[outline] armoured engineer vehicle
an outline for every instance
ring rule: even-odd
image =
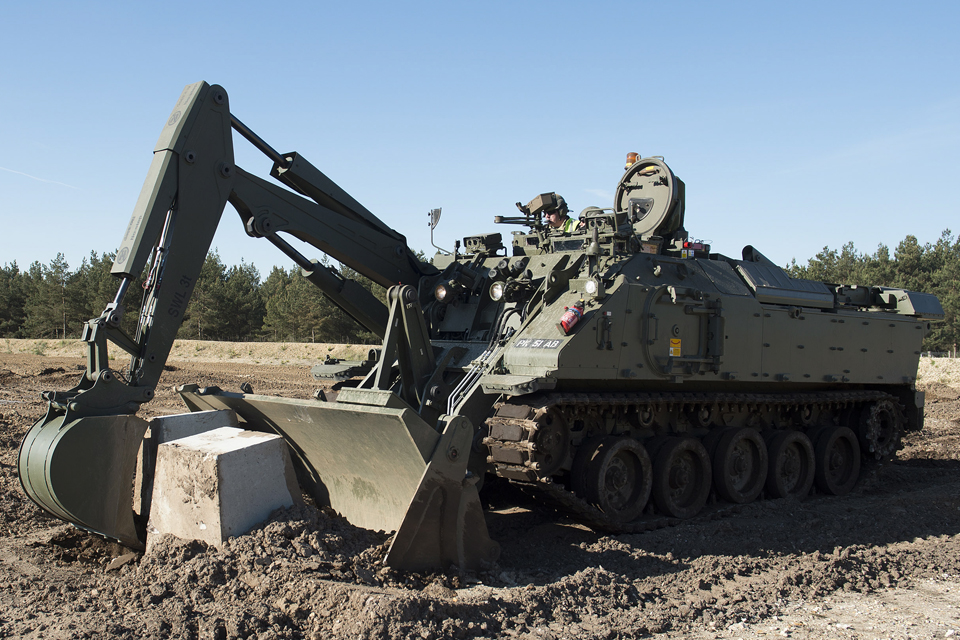
[[[44,393],[50,407],[22,442],[18,462],[22,488],[40,507],[69,522],[136,547],[144,544],[147,508],[134,508],[132,478],[141,444],[146,458],[155,454],[137,409],[152,398],[226,202],[237,211],[249,237],[265,238],[302,268],[302,274],[366,328],[383,338],[379,357],[370,359],[361,383],[341,389],[335,401],[286,399],[191,385],[178,389],[190,410],[232,409],[246,428],[276,432],[288,441],[303,489],[359,526],[396,532],[385,562],[407,570],[456,565],[470,570],[495,561],[500,549],[487,532],[478,490],[489,474],[528,486],[598,529],[637,532],[660,520],[695,517],[711,496],[734,503],[819,492],[843,495],[856,483],[862,461],[895,457],[904,431],[923,427],[923,394],[914,389],[921,339],[943,311],[935,296],[900,289],[796,280],[749,245],[734,259],[690,239],[684,228],[684,184],[660,158],[635,159],[617,184],[613,208],[587,208],[571,233],[561,233],[544,223],[544,213],[559,207],[556,193],[541,194],[515,214],[494,221],[515,226],[506,243],[500,233],[470,236],[451,254],[438,254],[430,263],[419,260],[403,238],[296,153],[278,153],[231,114],[225,89],[200,82],[186,87],[162,131],[149,173],[112,267],[120,282],[115,299],[83,332],[89,353],[87,370],[73,390]],[[284,236],[296,237],[389,289],[386,304],[337,271],[301,254]],[[232,128],[269,157],[277,184],[247,173],[234,163]],[[147,270],[135,336],[119,328],[129,285]],[[108,340],[132,356],[125,371],[110,370]]]

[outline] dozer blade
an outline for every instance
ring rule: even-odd
[[[474,479],[468,478],[466,469],[474,430],[466,418],[444,416],[441,433],[429,426],[412,409],[340,403],[330,403],[196,389],[191,386],[178,390],[191,411],[231,408],[247,428],[277,433],[286,439],[295,460],[302,486],[322,505],[330,506],[354,525],[370,529],[397,532],[385,562],[396,569],[411,571],[448,568],[451,564],[470,571],[491,565],[499,555],[499,546],[488,535]]]
[[[113,538],[130,547],[144,548],[134,520],[133,505],[133,478],[137,457],[148,423],[131,415],[84,417],[67,421],[64,415],[47,416],[28,431],[21,445],[18,457],[19,478],[25,493],[40,507],[51,514],[85,529]]]

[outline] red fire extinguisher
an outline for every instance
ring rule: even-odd
[[[571,307],[565,307],[565,311],[560,320],[558,326],[566,336],[572,329],[582,317],[584,310],[584,300],[580,300]]]

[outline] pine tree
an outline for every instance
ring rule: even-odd
[[[14,338],[23,337],[23,327],[25,320],[25,311],[26,297],[24,287],[24,279],[15,260],[13,263],[0,267],[0,337]]]
[[[224,319],[217,313],[219,300],[222,295],[227,269],[221,260],[217,251],[214,250],[207,254],[191,298],[189,302],[178,334],[179,338],[206,340],[216,340],[222,334]]]
[[[219,320],[219,339],[233,341],[251,340],[263,325],[265,309],[260,292],[260,276],[254,265],[241,261],[241,265],[231,267],[226,273],[215,303],[215,312]]]
[[[292,318],[289,312],[289,288],[291,277],[283,268],[274,266],[270,274],[261,287],[261,295],[264,302],[264,316],[262,328],[262,334],[268,339],[274,341],[287,341]]]
[[[78,272],[81,289],[79,296],[81,300],[85,317],[90,318],[99,317],[108,303],[114,300],[121,281],[111,275],[111,271],[113,260],[113,254],[102,253],[99,257],[96,252],[92,251],[88,259],[84,259]],[[137,293],[133,292],[132,298],[136,297]]]
[[[68,263],[62,253],[58,253],[55,259],[47,266],[42,267],[42,273],[28,299],[25,323],[25,333],[30,337],[38,338],[51,337],[57,338],[78,337],[85,321],[80,293],[79,278],[78,274],[70,272]]]

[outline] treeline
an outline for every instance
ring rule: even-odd
[[[292,267],[289,271],[275,266],[264,281],[253,264],[226,267],[215,251],[208,255],[179,332],[180,338],[234,341],[278,341],[355,343],[376,342],[375,337],[343,313]],[[960,240],[947,229],[935,244],[920,244],[915,236],[907,236],[892,252],[881,244],[873,255],[860,253],[850,241],[838,251],[826,247],[802,266],[793,261],[786,269],[791,276],[834,283],[898,287],[937,295],[947,315],[944,322],[935,323],[922,348],[929,351],[953,351],[960,339]],[[46,266],[36,262],[23,272],[15,262],[0,268],[0,337],[31,338],[79,338],[84,321],[98,316],[115,295],[119,281],[110,275],[114,255],[93,253],[72,271],[61,253]],[[131,287],[126,299],[125,329],[134,332],[139,307],[138,284]],[[342,269],[344,276],[354,278],[383,299],[384,290],[348,267]]]
[[[826,247],[804,266],[797,265],[794,260],[786,269],[792,277],[823,281],[829,283],[895,287],[937,295],[945,312],[945,321],[933,323],[931,332],[924,341],[923,351],[945,352],[955,350],[960,339],[960,236],[954,237],[950,230],[945,230],[935,244],[928,243],[921,245],[915,236],[909,235],[899,243],[891,256],[889,248],[881,244],[874,254],[863,254],[856,250],[852,241],[844,245],[839,252]]]
[[[361,343],[376,342],[375,336],[359,325],[334,305],[294,267],[289,270],[275,266],[264,281],[254,265],[243,262],[238,266],[226,267],[215,250],[207,256],[178,333],[179,338],[232,341],[271,341]],[[114,254],[93,252],[73,271],[61,253],[46,266],[35,261],[27,270],[20,270],[16,262],[0,267],[0,338],[79,338],[85,321],[99,316],[116,295],[120,280],[110,275]],[[126,311],[122,326],[131,336],[135,330],[141,301],[142,279],[131,285],[124,301]],[[354,278],[383,300],[385,293],[383,288],[345,266],[341,271],[344,276]]]

